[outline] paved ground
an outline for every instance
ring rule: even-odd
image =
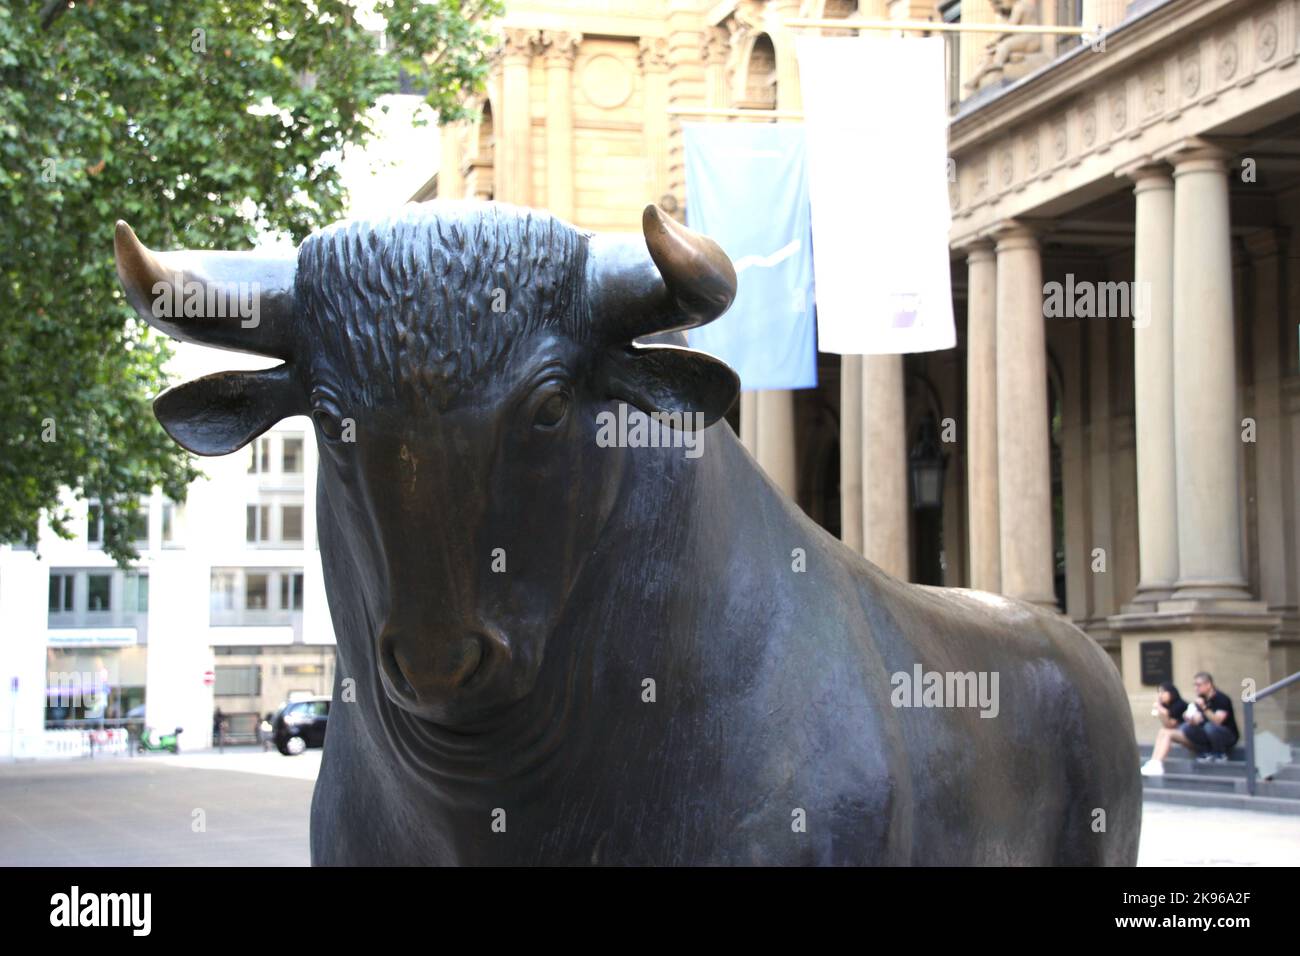
[[[96,866],[169,865],[218,866],[304,866],[309,864],[308,821],[315,771],[319,764],[319,751],[290,759],[275,753],[168,755],[0,764],[0,865]],[[248,770],[260,761],[265,772]],[[300,779],[285,779],[286,771]],[[197,820],[205,827],[196,833]]]
[[[232,749],[223,754],[210,753],[0,764],[0,866],[195,865],[301,866],[309,863],[308,820],[313,783],[319,768],[320,750],[292,758],[246,749]],[[1148,803],[1145,807],[1140,866],[1300,865],[1300,818],[1236,810],[1207,809]],[[204,831],[195,832],[196,810],[203,810]]]
[[[1144,804],[1143,827],[1138,865],[1147,866],[1300,866],[1300,817],[1251,811],[1193,807],[1148,802]]]

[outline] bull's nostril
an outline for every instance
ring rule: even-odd
[[[471,681],[481,666],[485,657],[483,642],[480,637],[474,636],[461,640],[457,649],[458,660],[453,672],[457,675],[455,682],[457,687],[464,687]]]
[[[392,646],[385,648],[383,654],[384,668],[395,691],[400,695],[406,697],[415,697],[415,691]]]

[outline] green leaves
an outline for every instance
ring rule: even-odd
[[[122,564],[134,557],[127,532],[136,502],[157,484],[178,501],[197,473],[188,458],[166,437],[152,415],[150,399],[165,388],[166,346],[133,319],[117,287],[112,254],[114,221],[124,217],[155,247],[248,248],[262,226],[300,240],[313,229],[342,215],[345,198],[334,162],[345,143],[364,143],[371,133],[365,113],[383,93],[395,92],[403,70],[444,122],[461,117],[464,93],[481,88],[493,39],[481,22],[502,12],[499,0],[376,0],[375,11],[388,21],[386,53],[341,0],[112,0],[85,0],[58,12],[43,28],[40,3],[0,7],[0,542],[33,536],[42,511],[61,527],[60,488],[105,502],[105,550]]]

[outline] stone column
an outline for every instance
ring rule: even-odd
[[[574,216],[572,76],[573,67],[581,35],[564,31],[546,31],[542,36],[545,52],[546,85],[547,95],[546,136],[547,164],[546,170],[547,206],[553,214],[569,222]]]
[[[643,37],[640,42],[638,59],[644,80],[644,120],[643,124],[644,150],[647,166],[646,174],[647,184],[646,194],[650,202],[661,203],[669,192],[668,157],[669,120],[667,112],[668,105],[668,41],[663,38]]]
[[[1057,607],[1054,592],[1046,354],[1040,250],[1034,231],[1011,222],[1001,230],[996,247],[996,287],[997,451],[999,542],[1002,593],[1050,608]]]
[[[727,30],[721,27],[710,27],[704,32],[701,47],[701,58],[704,64],[706,105],[711,108],[719,108],[728,106],[728,97],[726,75],[726,63],[730,48]]]
[[[908,470],[904,407],[903,359],[901,355],[869,355],[862,357],[862,484],[863,552],[868,559],[895,577],[906,581],[910,575]]]
[[[1286,303],[1287,242],[1284,232],[1264,228],[1251,236],[1246,244],[1253,261],[1256,333],[1253,340],[1255,413],[1257,428],[1255,490],[1260,518],[1258,533],[1260,596],[1271,608],[1293,609],[1296,604],[1296,526],[1292,516],[1295,484],[1295,462],[1290,421],[1283,384],[1291,350],[1285,347],[1290,335],[1282,335],[1280,326],[1287,326]]]
[[[840,409],[840,472],[841,538],[844,543],[859,553],[863,553],[863,428],[862,370],[863,356],[844,354],[841,358]]]
[[[757,391],[742,391],[740,398],[740,436],[742,443],[752,456],[757,460],[758,454]]]
[[[1168,598],[1178,577],[1178,532],[1173,391],[1174,367],[1173,321],[1174,299],[1174,185],[1169,169],[1163,165],[1147,165],[1126,173],[1134,179],[1136,202],[1135,229],[1134,368],[1139,550],[1139,581],[1134,605],[1151,604]]]
[[[510,27],[506,30],[502,50],[502,95],[499,138],[495,156],[496,199],[526,206],[532,204],[531,187],[532,178],[530,78],[531,62],[534,49],[540,41],[540,31]]]
[[[789,390],[764,390],[756,392],[757,460],[774,482],[792,499],[797,496],[797,464],[795,452],[793,391]]]
[[[667,0],[665,14],[669,68],[667,83],[669,105],[697,107],[709,97],[704,68],[701,60],[702,49],[701,22],[697,5],[691,0]],[[684,222],[685,190],[684,147],[681,116],[670,119],[667,148],[668,164],[668,191],[673,197],[672,209],[665,203],[664,210]],[[710,106],[727,104],[707,102]]]
[[[1239,474],[1241,442],[1238,407],[1227,162],[1230,156],[1223,150],[1197,141],[1170,157],[1174,170],[1173,349],[1176,358],[1173,373],[1179,572],[1174,599],[1248,599],[1242,561]]]
[[[992,243],[980,242],[968,249],[967,364],[967,412],[966,435],[968,465],[967,488],[969,517],[970,587],[997,593],[1001,588],[998,506],[997,381],[996,325],[997,321],[997,267]]]
[[[463,171],[468,130],[475,127],[461,122],[444,126],[440,132],[440,156],[437,198],[446,199],[465,199],[466,187]]]
[[[793,390],[765,390],[758,393],[757,404],[759,462],[773,480],[792,498],[797,497],[797,474],[794,403]],[[773,40],[777,47],[777,104],[779,110],[796,110],[800,108],[797,81],[797,69],[792,48],[787,43],[788,54],[783,57],[778,35],[773,34]],[[773,7],[768,13],[775,13],[777,8]]]

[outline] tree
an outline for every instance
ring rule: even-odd
[[[114,222],[126,218],[153,248],[249,248],[259,233],[274,231],[296,240],[341,215],[345,198],[334,163],[345,143],[364,143],[371,133],[366,113],[383,93],[396,92],[400,72],[421,89],[443,123],[465,117],[464,94],[482,89],[494,40],[484,20],[501,14],[500,0],[375,0],[373,8],[386,25],[383,45],[359,20],[353,4],[339,0],[47,0],[0,6],[0,429],[0,543],[34,539],[42,512],[56,533],[69,537],[59,489],[103,503],[105,550],[121,564],[134,558],[130,529],[141,499],[157,486],[178,502],[199,472],[154,421],[149,400],[165,387],[166,344],[133,315],[118,288],[112,255]]]

